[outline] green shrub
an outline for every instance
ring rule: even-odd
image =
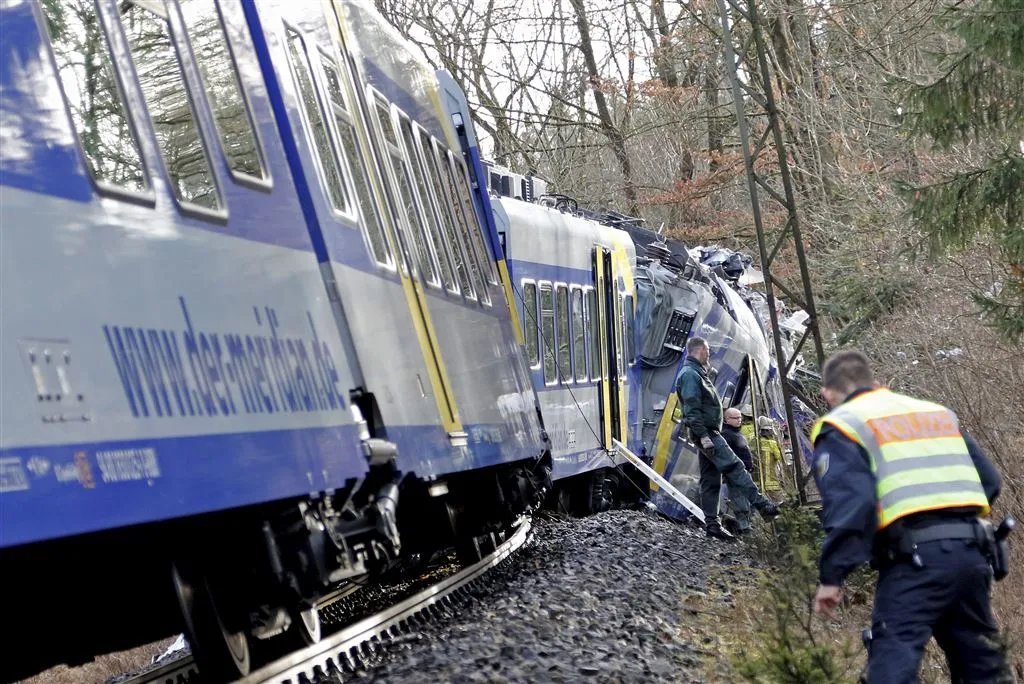
[[[851,636],[813,613],[813,598],[817,587],[818,563],[822,533],[816,514],[810,509],[785,509],[774,525],[754,537],[749,544],[752,555],[766,568],[756,594],[750,641],[745,649],[732,657],[735,670],[745,681],[757,684],[825,684],[856,681],[862,656],[860,645]]]

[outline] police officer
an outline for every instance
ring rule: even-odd
[[[683,421],[689,430],[692,440],[699,445],[700,489],[701,507],[705,517],[705,526],[708,536],[730,541],[736,538],[722,527],[718,515],[722,481],[724,475],[728,484],[731,499],[736,512],[737,526],[742,534],[750,529],[750,507],[755,507],[764,518],[769,519],[778,515],[777,507],[759,491],[742,463],[722,436],[723,412],[721,398],[707,374],[710,350],[705,339],[693,336],[686,343],[687,356],[678,380],[676,390],[683,409]]]
[[[812,430],[814,472],[823,501],[824,540],[815,610],[829,614],[839,604],[843,579],[861,563],[872,559],[879,572],[870,635],[867,679],[869,683],[901,684],[915,681],[924,649],[932,634],[946,654],[954,682],[993,682],[1010,680],[1004,655],[998,645],[998,631],[990,605],[991,572],[989,543],[979,521],[1000,492],[1000,476],[971,437],[961,431],[955,414],[945,407],[892,392],[875,383],[868,359],[860,351],[839,351],[824,365],[822,395],[832,410]]]

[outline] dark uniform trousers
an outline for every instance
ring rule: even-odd
[[[892,562],[880,569],[874,606],[867,678],[868,684],[906,684],[918,682],[917,673],[926,644],[933,635],[947,657],[954,684],[1012,682],[1006,667],[990,602],[992,569],[974,540],[938,540],[920,543],[917,550],[924,567],[917,568],[909,561]]]
[[[740,529],[749,529],[751,505],[760,505],[767,500],[758,490],[744,464],[733,451],[720,433],[708,433],[714,445],[713,451],[706,452],[702,449],[698,449],[699,455],[701,507],[706,521],[718,521],[721,488],[723,477],[727,483],[731,500],[736,513],[737,522]]]

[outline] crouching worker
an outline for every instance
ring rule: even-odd
[[[691,337],[686,346],[687,356],[676,387],[683,413],[683,421],[694,443],[698,445],[700,476],[700,504],[705,517],[706,532],[709,536],[725,540],[735,540],[734,536],[722,528],[719,518],[719,508],[722,480],[725,477],[736,514],[738,528],[741,534],[750,530],[750,508],[756,508],[766,520],[778,515],[777,506],[759,491],[743,463],[732,450],[721,433],[723,421],[723,409],[721,399],[707,373],[710,351],[707,341],[699,337]]]
[[[994,566],[1002,577],[998,536],[979,516],[987,514],[1000,489],[1000,477],[976,443],[960,429],[955,414],[943,406],[905,396],[880,387],[874,380],[867,357],[855,350],[834,354],[823,367],[823,397],[832,410],[812,430],[814,472],[823,501],[822,519],[827,535],[823,543],[815,611],[829,613],[839,604],[844,577],[869,558],[879,571],[871,628],[864,636],[869,652],[866,680],[871,684],[901,684],[915,682],[925,646],[933,634],[948,659],[953,683],[1011,682],[989,599]]]
[[[753,472],[753,461],[748,438],[742,433],[741,428],[743,418],[740,410],[736,408],[729,408],[724,411],[724,420],[721,433],[726,442],[741,461],[748,472]]]

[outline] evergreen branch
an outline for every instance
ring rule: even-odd
[[[929,237],[930,251],[933,256],[966,247],[978,234],[987,233],[997,238],[1001,249],[1012,264],[1024,265],[1024,239],[1018,238],[1024,218],[1024,156],[1008,149],[985,167],[951,175],[937,183],[925,186],[899,185],[900,191],[911,200],[910,215],[922,228]]]
[[[955,5],[937,19],[938,23],[963,41],[964,48],[960,52],[949,54],[945,74],[930,84],[915,84],[906,80],[898,81],[899,87],[906,99],[908,112],[905,124],[912,135],[927,135],[942,147],[958,140],[979,140],[987,134],[1016,136],[1024,130],[1024,0],[983,0],[965,9]]]
[[[922,86],[903,81],[900,87],[904,92],[908,111],[905,126],[913,136],[927,135],[943,148],[959,140],[976,141],[990,134],[1012,136],[1024,128],[1024,73],[1006,69],[994,60],[976,53],[967,53],[958,57],[942,77],[930,84]]]
[[[1004,338],[1013,342],[1024,340],[1024,279],[1017,277],[990,292],[973,294],[972,297],[981,310],[982,316]]]
[[[939,23],[955,34],[959,35],[974,52],[997,62],[1005,68],[1024,72],[1024,0],[988,0],[967,10],[949,12]]]
[[[1007,268],[1006,279],[996,283],[988,291],[972,294],[985,320],[1005,339],[1015,342],[1024,339],[1024,155],[1008,149],[985,167],[947,176],[941,182],[926,186],[900,185],[900,191],[911,200],[909,214],[925,233],[933,257],[965,248],[979,236],[992,237]]]

